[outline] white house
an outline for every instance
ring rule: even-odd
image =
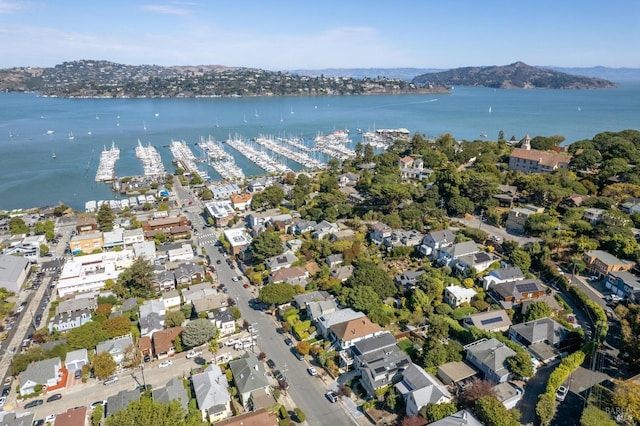
[[[457,308],[463,303],[470,303],[475,295],[477,294],[476,291],[471,288],[467,288],[451,285],[445,288],[445,295],[444,300],[453,308]]]
[[[165,310],[181,306],[181,299],[179,291],[175,290],[162,293],[161,299],[164,304]]]
[[[26,370],[19,374],[19,392],[21,396],[23,396],[35,393],[35,386],[40,385],[51,387],[56,386],[61,378],[60,368],[61,370],[61,360],[58,356],[50,359],[34,362],[28,365]]]

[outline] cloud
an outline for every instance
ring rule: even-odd
[[[168,5],[150,4],[152,5],[144,5],[140,7],[144,10],[164,14],[183,16],[190,15],[191,11],[187,9]],[[185,5],[192,5],[192,3],[178,3]]]
[[[7,14],[16,12],[21,10],[24,9],[24,3],[22,2],[13,2],[4,0],[0,0],[0,14]]]

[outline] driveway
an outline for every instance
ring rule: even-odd
[[[521,418],[520,423],[524,425],[532,425],[537,424],[537,416],[535,410],[539,395],[545,391],[550,374],[553,372],[559,361],[556,361],[548,365],[542,367],[538,369],[534,377],[533,377],[526,383],[524,395],[518,407],[521,413]]]

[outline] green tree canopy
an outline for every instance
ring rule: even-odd
[[[533,369],[533,364],[530,357],[527,352],[523,351],[519,351],[513,356],[507,359],[507,363],[510,371],[514,374],[522,378],[528,378],[533,377],[534,372]]]
[[[187,414],[181,407],[179,401],[175,400],[168,403],[164,403],[156,402],[151,396],[142,396],[139,400],[131,402],[126,408],[111,415],[106,419],[106,426],[187,426],[185,418]]]
[[[91,349],[95,348],[97,344],[109,338],[108,332],[104,329],[102,324],[96,321],[92,321],[86,323],[79,327],[73,328],[67,332],[67,342],[72,349]]]
[[[527,310],[524,315],[525,321],[531,321],[542,318],[550,317],[552,313],[550,306],[544,301],[534,302],[528,306]]]
[[[115,217],[115,215],[108,203],[103,203],[98,210],[96,218],[98,223],[99,231],[103,232],[113,231],[113,224]]]
[[[167,313],[165,317],[165,326],[168,327],[173,327],[182,325],[186,318],[182,311],[172,311]]]
[[[185,347],[194,347],[199,346],[207,342],[216,336],[216,329],[210,320],[204,318],[191,321],[184,326],[181,339]]]
[[[106,379],[112,375],[115,371],[117,366],[111,355],[107,352],[102,352],[96,355],[95,355],[92,362],[94,373],[98,379],[102,380]]]
[[[12,235],[21,234],[29,234],[29,228],[21,217],[16,216],[9,219],[9,229]]]
[[[249,247],[249,249],[253,259],[257,262],[262,262],[267,258],[281,254],[285,251],[278,233],[271,231],[266,231],[257,235],[252,241]]]
[[[524,250],[520,249],[514,249],[509,255],[509,262],[513,265],[519,267],[521,271],[526,272],[530,269],[531,265],[531,258],[528,252]]]
[[[507,410],[503,404],[494,397],[486,396],[478,399],[475,404],[475,411],[478,418],[485,426],[519,426],[519,415],[513,416],[518,412]]]
[[[284,190],[279,186],[272,185],[266,188],[261,192],[254,195],[252,199],[251,206],[255,210],[278,207],[282,202],[284,200],[285,194]]]
[[[368,261],[360,261],[355,264],[353,275],[348,279],[347,284],[354,288],[365,285],[371,287],[378,296],[379,300],[383,300],[394,295],[396,293],[397,289],[392,280],[387,273],[372,262]]]
[[[150,262],[141,257],[137,257],[134,261],[131,266],[120,273],[117,280],[116,292],[122,297],[149,297],[153,292],[153,267]]]
[[[130,333],[132,324],[129,317],[122,315],[121,315],[106,319],[102,324],[103,327],[108,334],[109,338],[123,336]]]
[[[278,305],[290,302],[296,294],[294,287],[289,284],[285,283],[275,283],[267,285],[261,288],[259,294],[259,299],[263,302],[274,305]]]

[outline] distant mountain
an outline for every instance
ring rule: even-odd
[[[412,83],[423,85],[427,84],[434,85],[459,86],[478,86],[498,88],[540,88],[563,89],[590,89],[612,87],[616,86],[611,82],[605,79],[573,75],[546,68],[533,67],[522,62],[517,62],[506,66],[468,67],[441,72],[423,74],[413,78]]]
[[[640,69],[636,68],[612,68],[600,66],[592,67],[575,67],[569,68],[563,67],[547,66],[543,68],[548,68],[565,73],[590,77],[603,78],[615,82],[619,82],[640,81]]]
[[[432,73],[446,70],[445,69],[425,68],[329,68],[327,69],[301,69],[287,71],[295,74],[316,77],[322,76],[329,77],[347,77],[360,79],[369,78],[375,78],[382,77],[410,81],[417,76],[426,73]]]

